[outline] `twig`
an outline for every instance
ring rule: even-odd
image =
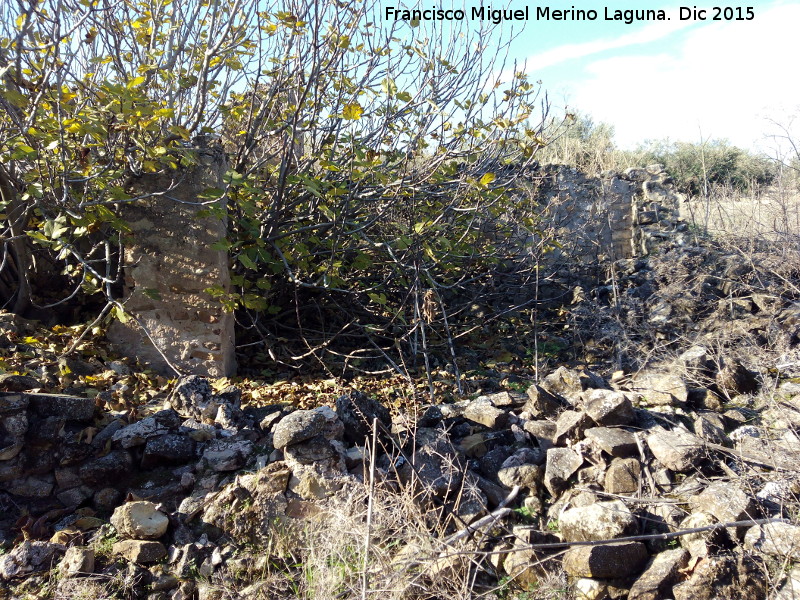
[[[462,538],[472,534],[492,524],[496,521],[506,516],[513,511],[505,506],[511,503],[520,491],[520,486],[515,486],[509,494],[498,507],[493,512],[446,538],[443,542],[445,545],[449,545]]]
[[[373,501],[375,485],[375,474],[378,421],[377,417],[374,416],[372,426],[372,437],[370,457],[370,471],[366,529],[364,550],[363,569],[362,596],[362,600],[366,600],[368,591],[369,581],[368,564],[371,539],[371,530],[373,511]]]
[[[718,523],[712,525],[687,529],[678,531],[655,534],[647,534],[600,540],[588,541],[541,543],[543,544],[529,544],[522,547],[515,547],[514,550],[527,549],[536,549],[559,548],[578,546],[597,546],[632,541],[661,540],[666,540],[691,534],[722,529],[760,525],[772,523],[789,523],[788,519],[772,518],[752,519],[732,522]]]

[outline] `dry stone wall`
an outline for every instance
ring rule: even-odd
[[[685,199],[675,190],[670,178],[661,165],[652,165],[644,169],[629,169],[622,173],[609,171],[597,176],[591,176],[565,165],[544,165],[531,179],[535,186],[533,198],[540,206],[545,222],[552,230],[561,247],[554,255],[555,260],[561,259],[587,266],[598,266],[608,261],[637,257],[651,252],[659,241],[686,228],[678,220],[678,204]]]
[[[195,168],[143,176],[136,184],[136,193],[146,199],[122,206],[121,216],[132,228],[126,244],[123,305],[132,318],[125,322],[115,322],[107,335],[120,352],[164,374],[200,374],[212,376],[228,376],[235,371],[233,315],[222,310],[222,306],[203,290],[216,285],[227,291],[230,286],[227,253],[211,246],[226,235],[226,219],[213,216],[200,216],[200,211],[210,208],[198,197],[209,188],[222,188],[226,162],[222,148],[196,148],[199,163]]]

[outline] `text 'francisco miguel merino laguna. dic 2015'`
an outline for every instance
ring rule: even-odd
[[[472,7],[468,10],[435,8],[410,10],[387,6],[384,13],[385,20],[422,21],[462,21],[469,15],[470,20],[486,20],[498,24],[504,21],[529,21],[531,16],[538,21],[596,21],[602,16],[605,21],[622,21],[628,24],[638,21],[661,21],[668,20],[665,10],[625,10],[604,8],[601,12],[593,9],[577,9],[573,6],[569,9],[555,9],[539,6],[532,9],[528,6],[518,9],[494,9],[490,6]]]

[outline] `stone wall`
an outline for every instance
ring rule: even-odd
[[[235,371],[233,315],[223,311],[220,303],[212,299],[204,290],[212,286],[221,286],[226,292],[230,286],[227,253],[211,246],[226,235],[226,219],[213,216],[199,216],[200,211],[211,208],[197,197],[209,188],[222,188],[227,163],[221,148],[196,148],[199,164],[194,168],[142,176],[135,184],[135,195],[148,196],[139,202],[123,205],[119,215],[130,225],[131,233],[125,241],[124,276],[125,289],[122,301],[126,311],[133,317],[126,322],[114,322],[107,335],[118,351],[163,374],[200,374],[212,376],[228,376]]]
[[[561,247],[553,256],[584,265],[598,265],[610,261],[641,256],[652,251],[660,238],[667,237],[680,227],[677,216],[682,196],[674,190],[671,180],[660,165],[653,165],[645,169],[628,169],[624,173],[606,172],[599,176],[590,176],[571,167],[560,165],[544,165],[530,179],[534,185],[533,198],[539,205],[547,227],[551,228]]]

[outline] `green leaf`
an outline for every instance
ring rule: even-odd
[[[240,254],[238,257],[239,262],[240,262],[247,268],[253,270],[257,270],[257,266],[255,262],[245,254]]]
[[[149,298],[153,300],[161,301],[161,296],[159,290],[152,288],[143,289],[143,294]]]

